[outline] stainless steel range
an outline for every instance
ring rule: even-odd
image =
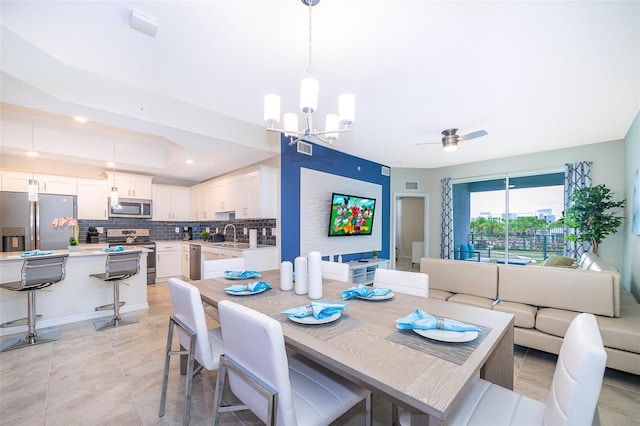
[[[119,245],[128,246],[141,246],[149,250],[147,257],[147,284],[154,284],[156,277],[156,246],[155,242],[150,241],[149,233],[149,229],[107,229],[106,240],[110,247]]]

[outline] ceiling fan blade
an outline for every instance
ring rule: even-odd
[[[485,130],[480,130],[465,135],[459,136],[458,141],[468,140],[471,139],[478,138],[484,136],[488,134]]]
[[[440,145],[443,143],[439,142],[425,142],[421,143],[417,143],[415,144],[416,146],[419,145],[433,145],[435,144]]]

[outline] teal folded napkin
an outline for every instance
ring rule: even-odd
[[[342,311],[347,308],[348,304],[336,302],[311,302],[310,305],[302,306],[294,308],[291,308],[281,312],[281,313],[290,317],[303,318],[312,315],[317,319],[323,319],[334,315]]]
[[[375,288],[367,286],[361,284],[356,287],[351,287],[340,294],[344,300],[357,297],[370,298],[374,296],[384,296],[389,294],[393,291],[391,289],[381,288]]]
[[[262,281],[257,281],[252,283],[244,284],[238,284],[230,286],[225,288],[225,292],[226,291],[234,293],[239,292],[247,292],[247,291],[255,293],[263,290],[272,288],[272,284]]]
[[[468,331],[481,331],[480,327],[444,318],[436,317],[423,311],[417,309],[404,318],[396,319],[396,327],[399,329],[417,329],[421,330],[440,329],[450,331],[457,331],[461,332]]]
[[[230,270],[226,270],[228,271],[224,271],[224,273],[225,277],[229,278],[238,279],[246,279],[260,277],[260,275],[259,271],[255,270],[236,271]]]
[[[53,254],[53,251],[42,251],[38,249],[31,251],[27,251],[21,254],[21,257],[42,256],[43,255]]]
[[[119,252],[124,251],[124,247],[120,245],[118,246],[110,247],[101,249],[102,252]]]

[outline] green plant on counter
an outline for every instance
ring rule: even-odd
[[[372,252],[372,256],[375,260],[378,256],[379,252],[377,250],[373,250]]]
[[[69,240],[69,245],[72,246],[79,246],[79,244],[78,240],[74,237],[70,237]]]
[[[206,231],[202,231],[200,234],[201,238],[205,241],[208,241],[210,237],[210,233]]]

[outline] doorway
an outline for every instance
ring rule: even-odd
[[[396,193],[394,196],[394,222],[392,230],[392,234],[391,260],[393,269],[398,269],[397,264],[401,264],[403,269],[411,270],[415,266],[419,267],[419,259],[424,256],[428,256],[429,250],[429,234],[428,229],[429,207],[429,194],[403,193]]]

